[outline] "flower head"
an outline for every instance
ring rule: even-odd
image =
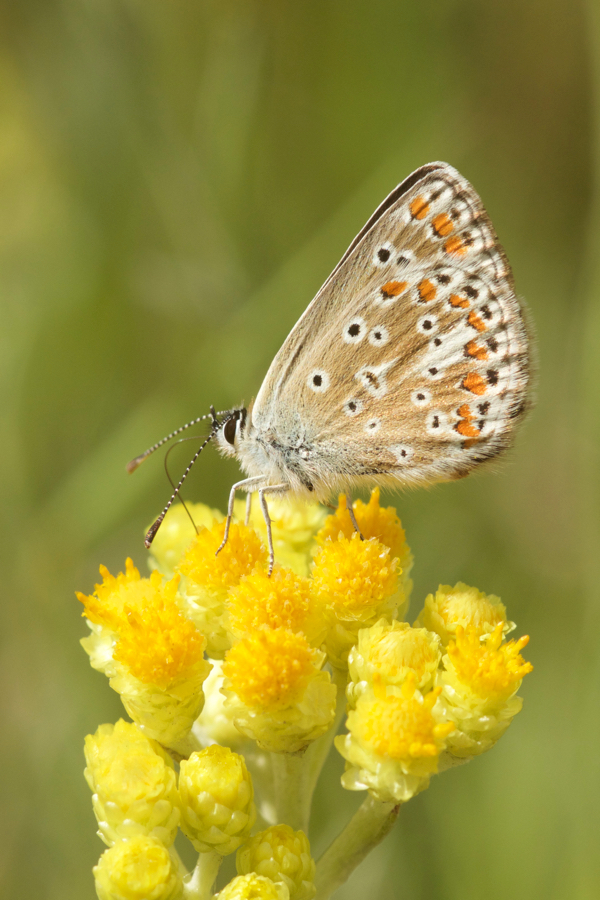
[[[396,511],[393,507],[380,507],[380,487],[374,487],[367,505],[360,498],[353,503],[353,509],[356,520],[362,534],[367,539],[374,538],[390,549],[391,557],[398,559],[399,568],[398,572],[402,586],[404,597],[409,598],[413,582],[408,578],[413,565],[413,555],[407,543],[405,532]],[[354,533],[354,527],[348,511],[346,494],[339,495],[337,511],[328,517],[317,536],[317,541],[321,546],[329,539],[336,541],[339,537],[350,538]]]
[[[523,659],[520,652],[528,642],[528,637],[503,642],[503,623],[499,622],[491,634],[481,638],[474,627],[466,629],[458,627],[456,640],[449,643],[447,655],[443,658],[444,668],[438,675],[438,682],[442,689],[441,703],[445,715],[457,725],[449,740],[448,751],[454,757],[467,759],[491,748],[506,730],[522,705],[522,699],[515,696],[524,676],[532,670],[532,665]]]
[[[267,553],[257,533],[251,528],[242,524],[232,523],[227,543],[216,556],[216,552],[223,540],[225,523],[216,523],[209,529],[202,529],[182,555],[177,568],[182,577],[180,591],[186,613],[207,638],[207,652],[209,656],[220,659],[231,644],[227,629],[225,602],[229,590],[239,584],[241,578],[266,565]]]
[[[96,889],[99,900],[180,900],[183,890],[182,880],[166,847],[153,837],[139,836],[125,841],[119,841],[102,855],[94,871]]]
[[[177,597],[178,577],[165,583],[157,570],[148,578],[142,578],[129,558],[124,572],[114,577],[102,566],[103,581],[91,596],[78,595],[85,608],[84,614],[91,623],[92,635],[82,640],[94,666],[103,669],[110,678],[111,686],[119,693],[129,714],[152,737],[170,747],[188,733],[203,704],[202,684],[211,668],[203,657],[205,639],[180,609]]]
[[[315,864],[312,858],[308,839],[303,831],[295,831],[289,826],[284,824],[272,826],[250,838],[237,852],[236,865],[239,874],[243,875],[253,872],[266,876],[274,882],[284,882],[289,890],[290,900],[312,900],[316,892],[314,883],[315,873]]]
[[[86,767],[84,775],[93,794],[93,803],[101,837],[109,846],[119,840],[142,834],[156,838],[168,846],[174,841],[180,816],[175,774],[171,760],[156,742],[147,738],[136,725],[120,720],[114,725],[108,724],[100,726],[94,735],[88,735],[85,740]]]
[[[349,671],[348,700],[354,705],[358,696],[377,680],[390,685],[401,685],[410,673],[414,674],[416,686],[423,692],[432,688],[441,657],[440,641],[437,635],[422,628],[412,628],[407,623],[382,619],[369,628],[359,631],[357,644],[349,653]]]
[[[248,576],[243,577],[238,586],[231,590],[227,602],[229,616],[228,627],[237,638],[249,635],[263,626],[272,629],[282,628],[292,632],[302,632],[312,644],[319,645],[324,637],[325,630],[322,612],[311,591],[311,585],[308,579],[302,577],[287,569],[277,566],[270,577],[264,570],[258,570]]]
[[[348,651],[356,642],[359,629],[373,624],[381,616],[391,618],[397,606],[397,561],[392,559],[390,550],[376,539],[362,540],[358,534],[354,534],[349,538],[325,542],[315,559],[312,575],[313,592],[323,607],[329,628],[326,640],[327,653],[331,662],[338,667],[345,667]]]
[[[506,620],[506,609],[497,596],[487,594],[460,582],[453,587],[441,584],[436,593],[427,596],[424,607],[415,623],[437,633],[440,637],[444,648],[455,635],[459,626],[465,628],[470,627],[475,629],[479,635],[491,633],[497,625],[501,622],[505,635],[516,626]]]
[[[311,647],[304,636],[282,629],[263,629],[235,643],[226,656],[223,670],[229,709],[239,730],[258,741],[262,747],[278,752],[295,752],[304,747],[327,729],[333,720],[336,690],[328,674],[321,669],[325,658],[323,653]]]
[[[455,727],[452,722],[440,721],[434,714],[434,707],[441,692],[440,688],[433,689],[423,696],[416,688],[414,675],[409,675],[400,688],[388,693],[376,686],[376,690],[360,695],[355,709],[349,712],[347,724],[350,734],[336,738],[336,746],[347,762],[346,771],[341,781],[346,788],[356,790],[368,788],[381,800],[404,802],[428,786],[430,776],[437,771],[438,759],[446,744],[446,739]]]

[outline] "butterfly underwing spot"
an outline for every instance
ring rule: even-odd
[[[423,374],[429,381],[434,380],[436,381],[441,379],[445,375],[445,370],[436,365],[432,365],[425,369]]]
[[[442,345],[442,339],[438,337],[436,337],[432,342],[433,346],[437,347],[436,348]]]
[[[353,417],[357,415],[362,411],[363,407],[363,402],[360,400],[355,398],[351,398],[344,403],[343,407],[344,413],[348,416]]]
[[[494,337],[490,337],[486,342],[489,349],[492,353],[497,353],[499,346],[498,341]]]
[[[446,237],[453,231],[454,225],[448,214],[444,212],[439,214],[434,217],[431,224],[433,232],[436,237]]]
[[[476,416],[469,405],[470,404],[464,403],[456,410],[460,420],[454,426],[455,430],[462,436],[468,438],[477,438],[480,434],[480,430],[474,423]]]
[[[444,244],[444,249],[447,254],[451,256],[460,257],[458,258],[465,256],[467,252],[467,247],[463,239],[457,235],[452,235]]]
[[[415,406],[420,407],[425,407],[430,403],[432,399],[432,395],[429,391],[422,389],[411,392],[411,401]]]
[[[426,316],[418,320],[417,325],[417,330],[424,334],[430,334],[436,331],[438,326],[438,321],[436,317],[431,315]]]
[[[433,283],[428,279],[424,279],[418,284],[417,288],[420,302],[430,302],[436,299],[437,293],[437,289]]]
[[[370,434],[375,433],[380,429],[381,425],[381,420],[377,418],[373,418],[368,421],[365,426],[365,431]]]
[[[372,346],[382,346],[389,342],[389,333],[386,327],[381,325],[378,325],[371,329],[368,339]]]
[[[410,204],[409,208],[411,217],[417,220],[422,220],[428,214],[430,207],[425,197],[421,196],[417,196]]]
[[[485,361],[488,357],[488,353],[485,347],[479,344],[474,339],[467,342],[464,348],[464,354],[466,357],[476,359],[480,361]],[[494,342],[497,349],[497,342]]]
[[[396,445],[392,445],[391,449],[400,464],[407,464],[414,455],[414,451],[413,448],[405,444],[400,444]]]
[[[366,366],[362,368],[356,373],[355,377],[371,395],[377,398],[381,398],[387,393],[388,389],[385,377],[389,369],[396,361],[395,359],[377,366]]]
[[[373,263],[376,267],[385,267],[391,263],[395,249],[393,244],[389,242],[385,242],[378,247],[375,251],[372,259]]]
[[[396,301],[401,295],[405,293],[409,285],[407,281],[389,281],[378,290],[375,301],[378,305],[387,306]]]
[[[468,314],[467,321],[468,325],[475,329],[476,331],[481,332],[487,330],[487,326],[481,317],[473,310]]]
[[[470,372],[461,380],[461,387],[470,392],[477,395],[481,395],[485,393],[487,388],[484,378],[480,375],[474,372]]]
[[[326,391],[330,384],[330,377],[324,370],[313,370],[308,377],[307,382],[308,387],[317,393],[322,393]]]
[[[426,421],[426,429],[429,434],[435,437],[439,437],[447,430],[447,416],[440,410],[435,410],[428,414]]]
[[[499,380],[498,371],[490,369],[486,374],[487,380],[489,385],[493,386],[497,386]]]
[[[350,344],[354,344],[359,342],[365,337],[365,320],[359,317],[356,317],[349,322],[344,328],[342,334],[344,342]]]
[[[463,308],[467,308],[471,305],[469,299],[458,294],[451,294],[448,300],[450,306],[456,309]]]
[[[396,260],[396,265],[401,269],[405,268],[413,262],[415,258],[414,253],[407,249],[401,251]]]
[[[477,408],[480,415],[485,416],[489,412],[490,406],[490,402],[488,401],[483,401],[485,402],[479,404]]]

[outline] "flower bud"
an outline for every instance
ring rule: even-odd
[[[312,900],[316,892],[314,883],[315,873],[315,864],[310,852],[310,844],[303,831],[294,831],[290,826],[284,824],[273,826],[250,838],[237,852],[236,865],[238,873],[244,875],[253,872],[266,876],[274,882],[283,882],[288,887],[290,900]]]
[[[101,838],[110,846],[117,841],[137,835],[144,835],[156,838],[169,847],[174,841],[180,816],[175,774],[171,760],[157,743],[147,738],[136,725],[120,720],[115,725],[107,724],[100,726],[94,735],[88,735],[85,740],[85,753],[87,765],[84,774],[93,795],[93,804]]]
[[[264,876],[252,873],[234,878],[216,897],[215,900],[290,900],[288,888],[284,883],[276,883]]]
[[[139,836],[117,842],[113,847],[103,853],[93,870],[96,889],[99,900],[180,900],[183,892],[182,880],[167,849],[156,839],[143,836]]]
[[[194,752],[188,760],[183,760],[180,765],[179,790],[182,813],[181,828],[199,852],[215,851],[224,856],[235,851],[248,836],[256,818],[252,781],[242,756],[218,745],[212,745],[199,752]]]

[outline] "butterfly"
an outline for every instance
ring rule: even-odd
[[[270,493],[311,496],[323,500],[335,492],[370,485],[420,485],[460,478],[505,450],[530,404],[530,342],[522,308],[516,296],[511,268],[481,201],[471,184],[447,163],[433,162],[416,170],[391,192],[369,219],[277,352],[255,400],[248,406],[211,414],[212,431],[190,464],[171,499],[146,536],[148,547],[196,457],[211,438],[224,455],[236,457],[247,477],[231,487],[223,545],[227,542],[236,490],[258,493],[267,525],[271,570],[274,556],[266,495]],[[156,447],[208,416],[202,416],[177,430],[128,465],[131,471]]]

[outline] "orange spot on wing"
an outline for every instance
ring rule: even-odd
[[[424,279],[418,286],[418,290],[421,301],[428,302],[434,300],[437,294],[437,289],[433,283],[428,279]]]
[[[486,326],[484,322],[481,317],[477,315],[476,311],[471,311],[468,316],[467,320],[469,325],[476,329],[477,331],[481,332],[486,330]]]
[[[417,196],[410,204],[410,211],[413,218],[421,220],[427,215],[430,207],[428,202],[421,196]]]
[[[444,237],[450,234],[454,227],[454,226],[449,216],[445,213],[441,213],[432,220],[432,226],[434,230],[440,237]]]
[[[473,340],[470,340],[465,346],[465,350],[466,354],[481,361],[487,360],[488,356],[487,350],[482,346],[478,344]]]
[[[483,395],[486,391],[486,384],[484,379],[478,374],[474,372],[469,372],[462,381],[462,387],[471,392],[477,395]]]
[[[450,296],[449,301],[452,306],[456,308],[468,308],[471,302],[466,298],[454,294]]]
[[[472,423],[476,417],[472,411],[468,403],[464,403],[458,408],[457,412],[461,420],[454,427],[458,433],[467,438],[477,438],[480,434],[480,430],[475,427]]]
[[[381,292],[386,298],[390,298],[398,296],[404,292],[408,286],[408,282],[390,281],[381,287]]]
[[[461,256],[465,255],[467,251],[464,242],[456,235],[451,237],[445,242],[444,246],[445,252],[452,255]]]

